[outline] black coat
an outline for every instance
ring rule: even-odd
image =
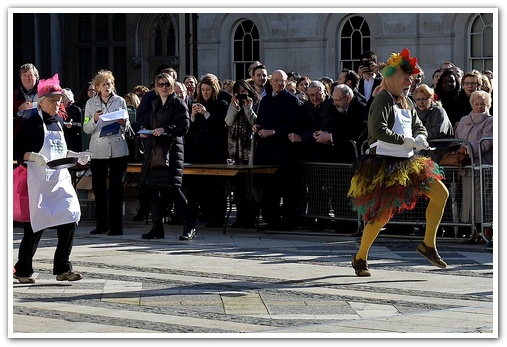
[[[194,163],[212,163],[225,164],[228,157],[228,147],[227,143],[228,135],[228,128],[225,122],[226,113],[229,106],[227,99],[230,94],[226,93],[223,98],[216,99],[202,103],[210,114],[209,118],[205,119],[204,115],[197,114],[194,122],[191,123],[189,132],[185,138],[185,147],[187,151],[187,162]]]
[[[288,138],[289,133],[295,132],[297,125],[297,121],[299,109],[299,102],[297,97],[284,89],[275,96],[268,94],[261,99],[258,116],[256,124],[262,129],[271,129],[275,130],[275,135],[263,138],[257,136],[257,144],[254,153],[254,164],[277,165],[286,165],[291,163],[295,159],[291,149],[291,144]]]
[[[303,141],[299,143],[297,142],[292,144],[296,151],[295,155],[297,160],[313,161],[316,162],[324,161],[330,150],[330,146],[316,142],[313,136],[314,133],[319,130],[328,131],[335,117],[338,112],[330,96],[326,96],[323,102],[317,108],[309,100],[299,107],[299,116],[297,124],[297,132]]]
[[[355,154],[355,148],[357,149],[359,154],[361,144],[367,139],[367,122],[368,106],[363,102],[354,96],[346,112],[344,113],[337,112],[336,116],[333,121],[330,127],[330,131],[333,137],[333,151],[334,153],[331,162],[352,163],[356,157]],[[356,143],[356,147],[352,146],[351,140]]]
[[[150,123],[145,123],[146,128],[152,130],[156,128],[163,127],[166,134],[158,137],[150,136],[145,143],[145,151],[140,178],[141,184],[157,185],[162,186],[181,186],[183,175],[184,153],[183,136],[188,132],[189,126],[189,114],[185,102],[172,93],[162,106],[162,101],[159,96],[152,104],[153,108],[150,119]],[[161,169],[154,169],[150,168],[152,149],[158,145],[169,149],[169,166]]]

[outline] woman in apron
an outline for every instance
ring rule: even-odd
[[[354,172],[348,194],[351,199],[353,209],[361,215],[365,225],[359,250],[351,262],[357,276],[370,276],[367,260],[369,250],[381,230],[395,214],[415,207],[417,199],[423,194],[430,199],[426,212],[426,229],[423,242],[415,249],[435,266],[442,268],[447,266],[438,253],[436,246],[436,235],[449,193],[443,182],[443,170],[429,158],[414,154],[414,148],[418,151],[428,149],[427,132],[417,115],[413,102],[407,97],[413,75],[420,72],[416,57],[411,57],[407,48],[400,53],[393,53],[383,70],[384,77],[381,85],[382,91],[376,95],[371,105],[368,118],[368,139],[369,149],[368,154],[361,158],[353,167]]]
[[[57,281],[76,281],[82,279],[82,275],[73,271],[71,263],[69,259],[73,243],[75,229],[81,215],[79,202],[68,169],[52,169],[47,166],[47,162],[67,157],[77,157],[80,164],[86,164],[90,158],[90,152],[76,153],[67,149],[63,129],[63,120],[58,114],[62,96],[57,73],[50,79],[46,80],[40,80],[38,87],[38,112],[29,118],[22,126],[14,140],[14,157],[20,164],[26,161],[28,172],[27,178],[30,215],[30,222],[23,223],[24,235],[19,247],[18,260],[14,267],[14,277],[21,283],[34,283],[32,261],[43,232],[47,228],[52,227],[56,228],[58,241],[54,256],[53,271]]]

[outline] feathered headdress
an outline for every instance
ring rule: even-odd
[[[417,57],[410,57],[410,51],[405,47],[401,53],[392,53],[386,65],[383,69],[383,76],[388,77],[395,73],[396,69],[399,68],[406,73],[411,74],[416,74],[420,72],[419,66],[417,61]]]
[[[59,77],[57,72],[53,77],[45,80],[40,79],[38,86],[38,97],[40,98],[46,96],[57,95],[61,95],[62,93],[62,89],[60,86]]]

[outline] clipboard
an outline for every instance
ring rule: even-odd
[[[116,134],[120,131],[120,123],[119,123],[116,121],[115,121],[111,123],[107,125],[106,125],[101,128],[99,137],[110,136]]]
[[[99,119],[98,126],[100,128],[100,132],[99,137],[110,136],[119,133],[120,129],[120,123],[117,121],[123,119],[128,119],[128,111],[124,109],[119,110],[107,113],[101,115]]]
[[[32,102],[32,108],[22,111],[20,117],[24,120],[30,118],[30,117],[38,112],[37,107],[38,102]]]

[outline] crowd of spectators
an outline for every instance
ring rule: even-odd
[[[187,108],[189,123],[188,132],[179,135],[184,145],[184,161],[188,163],[241,164],[265,164],[281,166],[276,175],[257,179],[251,182],[240,176],[234,183],[234,187],[238,216],[232,227],[252,228],[257,217],[262,216],[267,223],[267,228],[289,230],[293,227],[294,200],[293,177],[291,173],[298,161],[337,163],[352,163],[363,150],[368,138],[368,115],[372,101],[381,90],[383,64],[374,52],[366,51],[361,56],[358,70],[343,69],[335,79],[327,76],[306,76],[294,71],[283,70],[258,61],[252,63],[245,79],[220,78],[209,72],[199,77],[187,75],[180,79],[171,67],[160,72],[169,74],[174,81],[174,92]],[[423,69],[413,78],[410,93],[415,110],[428,132],[428,140],[466,135],[455,131],[464,128],[463,123],[480,117],[491,117],[493,113],[493,72],[489,70],[464,72],[452,62],[444,61],[441,67],[428,76],[431,80],[426,81]],[[67,141],[75,150],[90,149],[92,153],[92,165],[97,171],[96,160],[109,155],[98,151],[92,142],[99,140],[99,134],[81,149],[81,127],[89,134],[92,125],[83,123],[83,115],[97,118],[96,111],[91,109],[95,101],[97,109],[106,107],[111,100],[105,99],[99,83],[86,82],[74,102],[71,90],[65,91],[61,111],[62,117],[73,131],[66,131]],[[183,184],[192,218],[204,222],[204,227],[218,227],[223,225],[226,211],[226,196],[223,185],[212,177],[185,177]],[[158,98],[156,89],[138,85],[122,97],[115,94],[114,87],[106,92],[131,114],[126,124],[136,130],[150,129],[154,110],[154,103]],[[20,86],[14,93],[14,136],[32,104],[37,101],[37,74],[25,83],[22,69]],[[150,214],[150,196],[141,182],[138,213],[133,220],[146,220]],[[147,146],[146,139],[134,140],[128,137],[127,141],[140,141],[136,144],[128,143],[128,161],[142,161],[143,155],[134,153]],[[113,235],[122,233],[121,221],[116,221],[110,226],[98,223],[96,232],[108,232]],[[168,202],[164,217],[177,222],[181,220],[174,211],[172,202]],[[474,106],[472,96],[479,91],[485,107]],[[248,183],[260,192],[255,199],[244,188]],[[100,173],[101,191],[97,191],[96,196],[105,196],[104,175]],[[119,174],[119,178],[126,165],[122,160]],[[482,136],[492,136],[492,132],[485,131]],[[309,182],[309,193],[315,189]],[[429,153],[436,162],[439,158]],[[126,146],[121,156],[126,156]],[[125,132],[121,131],[118,136],[124,136]],[[99,207],[105,209],[105,202]]]

